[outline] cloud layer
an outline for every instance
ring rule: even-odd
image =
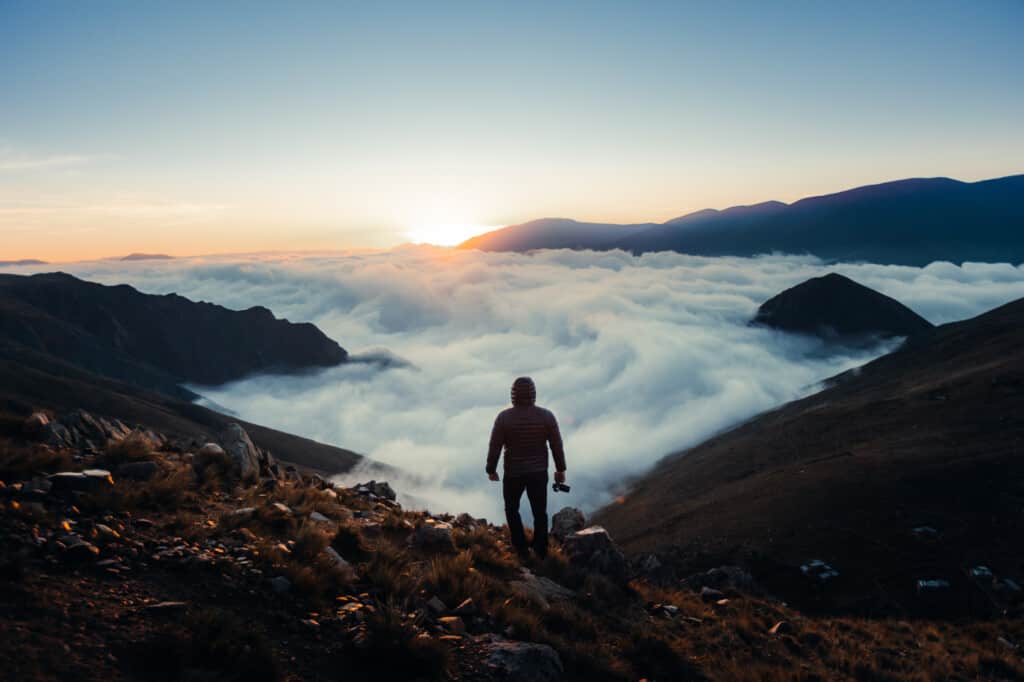
[[[200,392],[246,419],[353,449],[420,476],[419,483],[397,482],[408,498],[436,510],[499,517],[499,489],[483,477],[486,443],[495,414],[507,404],[510,382],[520,374],[532,375],[538,384],[538,402],[556,412],[563,429],[573,491],[550,502],[593,508],[608,501],[615,486],[644,471],[665,454],[685,448],[752,415],[812,391],[818,381],[872,358],[885,348],[829,356],[816,340],[746,326],[757,306],[773,294],[808,278],[836,270],[900,300],[936,324],[966,318],[1024,295],[1024,269],[1004,264],[933,264],[925,268],[867,265],[827,266],[804,257],[700,258],[671,253],[644,254],[550,251],[532,255],[466,252],[428,247],[408,247],[381,253],[228,257],[133,263],[102,261],[65,267],[76,275],[108,283],[127,282],[151,294],[172,292],[237,308],[263,304],[287,319],[312,321],[353,353],[385,348],[412,365],[383,371],[370,364],[353,364],[301,377],[258,377]]]

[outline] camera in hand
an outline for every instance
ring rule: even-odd
[[[563,483],[554,482],[552,486],[553,492],[563,492],[567,493],[570,492],[571,487]]]

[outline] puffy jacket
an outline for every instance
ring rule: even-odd
[[[500,412],[495,420],[491,435],[486,468],[487,473],[495,473],[503,447],[505,455],[504,469],[507,476],[548,470],[548,446],[549,442],[557,471],[565,471],[566,465],[562,440],[557,422],[552,412],[544,408],[531,404],[519,404]]]

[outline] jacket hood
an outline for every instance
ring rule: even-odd
[[[535,404],[536,398],[536,387],[531,377],[519,377],[514,382],[511,389],[511,401],[514,406],[529,405]]]

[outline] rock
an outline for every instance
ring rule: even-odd
[[[229,455],[241,480],[246,481],[255,481],[258,477],[260,469],[260,462],[257,449],[244,429],[238,423],[229,423],[221,436],[223,450]]]
[[[717,601],[725,597],[723,591],[706,586],[701,588],[700,593],[702,600],[706,602]]]
[[[454,549],[453,528],[451,524],[432,519],[428,519],[409,536],[407,543],[416,548],[423,548]]]
[[[582,511],[576,508],[569,507],[565,507],[552,516],[552,520],[550,534],[558,540],[563,540],[568,536],[582,530],[586,527],[586,518]]]
[[[381,498],[393,501],[396,499],[396,494],[387,482],[379,482],[372,480],[366,483],[360,484],[355,488],[362,493],[369,493]]]
[[[768,632],[773,635],[792,634],[793,629],[789,622],[783,620],[776,623],[773,626]]]
[[[624,555],[615,544],[605,529],[600,526],[592,526],[566,536],[564,543],[570,564],[578,570],[600,572],[616,580],[625,580],[627,573],[627,563]]]
[[[50,479],[43,477],[37,477],[30,480],[24,484],[19,492],[19,497],[29,499],[37,499],[42,498],[48,495],[53,487],[53,483]]]
[[[471,616],[475,614],[477,610],[473,601],[472,598],[467,598],[460,603],[452,612],[454,615],[463,616]]]
[[[113,484],[113,480],[109,471],[100,469],[91,469],[80,472],[61,472],[51,475],[49,479],[54,493],[80,492],[93,492],[110,488]]]
[[[538,603],[544,608],[550,608],[550,602],[565,601],[575,597],[575,592],[546,577],[535,575],[527,569],[523,568],[520,572],[520,578],[510,583],[511,588],[524,597]]]
[[[713,568],[703,573],[693,575],[686,578],[685,585],[698,592],[704,587],[710,587],[718,590],[727,589],[733,589],[743,591],[749,591],[755,587],[753,578],[749,572],[738,566],[723,565],[717,568]]]
[[[69,534],[59,538],[58,542],[65,548],[61,555],[62,560],[72,563],[82,563],[94,560],[99,556],[99,549],[94,545],[73,534]]]
[[[436,614],[442,614],[449,610],[442,600],[435,596],[426,602],[426,606],[430,611]]]
[[[315,523],[330,523],[331,519],[321,513],[317,511],[312,511],[309,516],[309,519]]]
[[[228,517],[238,520],[248,519],[254,517],[257,511],[256,507],[243,507],[234,510],[228,513]]]
[[[192,464],[194,471],[200,479],[206,479],[208,470],[220,473],[228,474],[233,465],[232,460],[222,447],[215,443],[205,443],[198,451],[193,459]]]
[[[32,438],[38,438],[45,435],[48,426],[51,422],[50,418],[44,412],[33,412],[24,422],[22,428],[23,432],[28,436]]]
[[[323,551],[324,556],[331,567],[345,574],[350,579],[355,577],[355,572],[350,563],[345,560],[333,547],[327,546]]]
[[[273,502],[270,506],[271,509],[278,513],[282,515],[292,515],[292,511],[290,507],[280,502]]]
[[[457,616],[446,616],[438,619],[439,624],[446,630],[457,635],[464,635],[466,632],[466,627],[461,617]]]
[[[148,613],[154,613],[165,614],[178,613],[185,610],[188,606],[188,602],[180,601],[164,601],[159,603],[149,604],[142,608]]]
[[[138,481],[147,481],[153,478],[159,473],[160,469],[159,465],[153,461],[126,462],[116,469],[115,473],[118,480],[123,479]]]
[[[497,678],[507,682],[557,682],[563,679],[563,667],[557,652],[548,645],[506,640],[491,636],[485,636],[475,640],[481,643],[485,664]]]
[[[276,576],[269,581],[272,590],[278,594],[285,594],[289,592],[291,588],[291,583],[285,576]]]

